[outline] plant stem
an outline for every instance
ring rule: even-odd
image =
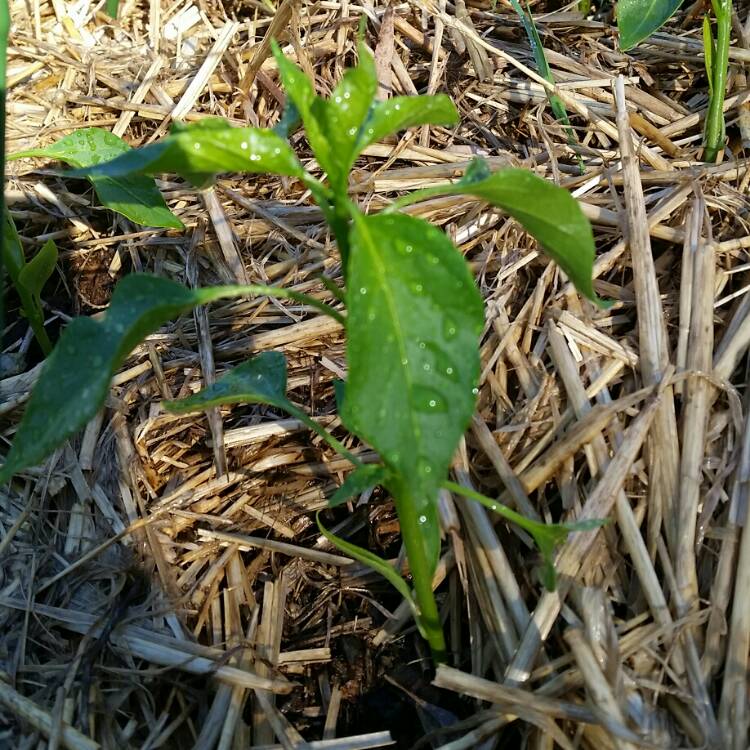
[[[708,162],[715,162],[719,153],[723,149],[725,140],[725,130],[723,108],[725,99],[731,29],[732,4],[730,0],[713,0],[712,4],[717,23],[716,36],[716,53],[713,57],[712,64],[712,85],[706,122],[704,159]]]
[[[446,647],[438,610],[432,587],[433,572],[425,554],[421,530],[416,510],[416,503],[410,498],[406,498],[401,501],[396,496],[396,508],[409,565],[412,575],[415,595],[419,611],[419,622],[423,633],[430,647],[434,661],[438,663],[444,662],[446,657]]]

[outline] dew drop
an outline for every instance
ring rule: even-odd
[[[361,295],[365,295],[367,292],[367,291],[366,287],[361,287],[359,291]]]
[[[426,348],[426,344],[423,340],[422,342],[419,342],[419,348],[423,350]]]
[[[352,136],[356,135],[357,131],[357,129],[353,127],[354,128],[350,128],[348,132],[349,135]]]
[[[497,510],[497,506],[496,504],[492,504],[490,507],[492,511],[496,511]]]
[[[420,524],[424,524],[427,522],[427,518],[425,515],[421,515],[418,520]]]
[[[252,154],[250,157],[251,161],[257,162],[258,160],[259,162],[261,158],[260,155],[256,154]]]
[[[423,366],[423,370],[427,372],[429,372],[431,369],[431,365],[428,363],[424,363]],[[430,402],[430,405],[433,406],[435,405],[434,402]]]
[[[394,108],[397,112],[398,111],[401,109],[401,105],[398,103],[397,102],[394,106]]]
[[[414,291],[417,293],[421,293],[423,290],[423,285],[421,284],[416,284],[414,287]]]
[[[406,358],[402,358],[401,361],[402,366],[404,366],[408,365],[408,359]]]
[[[336,96],[334,100],[336,102],[334,103],[340,104],[342,101],[342,97],[340,96]]]
[[[274,154],[276,155],[280,155],[281,153],[281,148],[277,147],[274,150]]]
[[[350,99],[351,95],[351,93],[347,91],[343,95],[344,99]]]
[[[479,391],[480,390],[476,387],[475,386],[472,390],[472,394],[474,395],[478,395]]]
[[[413,246],[407,244],[405,247],[405,251],[408,255],[409,254],[413,252]]]
[[[429,405],[431,408],[435,408],[437,404],[437,402],[434,398],[429,401]]]
[[[195,144],[194,142],[194,150],[200,150],[201,146],[201,144],[196,142]]]
[[[372,322],[375,321],[376,317],[376,316],[375,312],[371,311],[368,314],[368,321]]]
[[[447,375],[451,375],[454,373],[454,369],[451,367],[447,367],[446,369],[446,373]]]
[[[246,141],[242,141],[240,145],[242,150],[247,150],[248,146],[248,144]]]

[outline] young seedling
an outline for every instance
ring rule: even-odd
[[[380,214],[365,215],[348,195],[349,171],[367,145],[405,128],[426,124],[455,126],[460,118],[448,96],[398,97],[375,103],[377,84],[372,54],[360,43],[358,66],[347,71],[327,101],[316,95],[309,79],[274,47],[289,106],[277,129],[234,128],[222,120],[207,120],[175,128],[167,138],[73,174],[93,178],[176,172],[198,187],[206,186],[221,172],[270,172],[302,181],[320,207],[336,239],[345,287],[334,296],[345,305],[345,313],[314,298],[269,286],[221,287],[190,290],[172,281],[141,274],[128,275],[117,286],[107,313],[99,319],[77,319],[68,326],[44,366],[0,475],[0,482],[44,459],[52,450],[86,424],[103,404],[111,378],[135,345],[167,320],[198,305],[229,296],[271,295],[299,300],[335,318],[346,330],[348,372],[336,395],[343,426],[378,452],[380,463],[368,466],[286,396],[286,366],[281,353],[261,353],[190,398],[164,405],[172,412],[196,411],[231,403],[265,403],[301,419],[353,465],[353,470],[332,500],[334,507],[373,484],[385,486],[395,501],[414,590],[390,564],[321,528],[321,532],[349,554],[381,572],[412,604],[417,622],[436,659],[442,659],[445,647],[432,585],[441,547],[437,497],[443,486],[477,500],[533,533],[546,561],[545,583],[553,584],[552,551],[577,526],[547,526],[529,521],[488,498],[447,482],[449,464],[474,411],[480,367],[479,338],[484,322],[482,301],[466,261],[445,234],[425,221],[399,212],[399,208],[434,195],[473,195],[506,211],[530,231],[586,297],[600,304],[592,285],[594,243],[590,225],[569,193],[521,169],[491,173],[483,162],[474,162],[460,181],[406,195]],[[325,178],[321,180],[304,169],[286,138],[298,117]]]
[[[726,90],[730,42],[732,27],[732,0],[710,0],[716,22],[716,38],[714,39],[709,12],[705,14],[703,22],[704,59],[709,85],[709,103],[704,132],[704,160],[714,163],[725,144],[725,123],[723,111]],[[621,50],[627,51],[657,31],[680,7],[682,0],[617,0],[617,18]]]

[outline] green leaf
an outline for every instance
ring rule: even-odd
[[[204,410],[225,404],[240,403],[261,403],[268,404],[287,411],[297,411],[286,396],[287,378],[286,360],[282,353],[270,351],[262,353],[234,368],[218,379],[215,383],[184,399],[164,402],[164,406],[167,411],[180,414]]]
[[[304,171],[289,144],[271,129],[237,128],[218,118],[208,118],[191,124],[174,126],[170,135],[156,142],[137,149],[132,149],[113,160],[73,172],[74,176],[117,178],[137,173],[150,175],[168,172],[177,173],[200,188],[211,182],[216,174],[226,172],[272,173],[303,178]]]
[[[595,247],[591,226],[577,202],[567,191],[523,169],[506,169],[495,172],[482,179],[483,167],[472,163],[463,179],[453,184],[416,191],[394,202],[389,210],[393,210],[429,197],[456,194],[472,195],[502,209],[519,221],[540,243],[548,255],[562,268],[581,294],[602,307],[610,306],[596,295],[592,281]]]
[[[466,263],[444,233],[424,221],[404,215],[365,216],[354,211],[347,299],[347,350],[349,373],[341,416],[348,428],[376,448],[389,471],[388,488],[394,496],[398,514],[411,513],[422,529],[426,560],[434,571],[440,548],[437,494],[458,443],[469,422],[475,403],[474,389],[479,375],[478,337],[484,320],[482,302]]]
[[[4,266],[18,295],[22,308],[36,339],[45,355],[49,354],[52,349],[52,345],[44,327],[44,315],[39,295],[32,292],[27,286],[29,278],[25,284],[21,277],[27,265],[24,252],[14,222],[6,210],[3,216],[2,266]],[[42,267],[49,258],[52,251],[47,248],[48,242],[40,251],[42,257],[38,262],[32,259],[31,263],[42,273]],[[37,274],[31,271],[32,278]],[[56,249],[52,243],[54,250],[56,257]]]
[[[321,167],[328,175],[335,191],[345,193],[349,170],[359,152],[357,146],[362,126],[367,116],[377,89],[377,80],[373,58],[362,42],[358,46],[359,61],[357,66],[346,71],[328,101],[315,94],[312,84],[304,73],[283,55],[278,46],[274,44],[273,48],[285,90],[303,120],[310,144]]]
[[[620,38],[620,46],[623,51],[627,51],[657,31],[680,7],[682,0],[617,0],[617,21]]]
[[[445,489],[478,502],[490,510],[497,513],[513,523],[529,532],[534,539],[542,555],[543,563],[540,575],[543,584],[548,590],[553,591],[556,585],[556,574],[554,566],[554,554],[557,548],[565,542],[570,533],[592,531],[608,523],[608,519],[591,519],[569,523],[555,524],[545,524],[527,518],[504,505],[476,491],[450,481],[442,483]]]
[[[266,295],[287,298],[293,296],[289,291],[260,285],[207,287],[202,289],[190,290],[172,281],[144,274],[130,274],[117,285],[108,310],[100,319],[77,318],[65,329],[57,345],[45,362],[4,465],[0,470],[0,483],[5,482],[15,473],[40,462],[73,434],[86,425],[104,403],[111,379],[131,350],[142,340],[170,319],[199,305],[227,297]],[[318,432],[356,465],[361,463],[315,422],[290,404],[298,418],[307,420],[310,427]]]
[[[341,538],[327,530],[320,519],[319,511],[315,516],[320,533],[331,543],[343,552],[374,570],[388,580],[411,606],[416,621],[419,627],[418,609],[415,600],[407,583],[391,565],[373,553]]]
[[[106,5],[106,11],[109,16],[116,19],[119,5],[119,0],[107,0]]]
[[[357,154],[369,145],[380,140],[386,136],[408,128],[426,124],[450,126],[459,123],[459,114],[450,97],[442,94],[430,96],[401,96],[378,102],[373,106],[360,134],[357,145]]]
[[[147,226],[182,229],[185,225],[168,209],[161,193],[152,179],[137,175],[132,176],[118,175],[113,176],[85,174],[93,186],[102,205],[123,215],[134,222]],[[78,168],[89,168],[133,152],[130,146],[119,137],[101,128],[84,128],[76,131],[45,148],[27,150],[9,155],[8,160],[30,157],[52,158]]]
[[[22,267],[18,277],[19,284],[24,286],[33,297],[40,301],[42,289],[54,271],[58,260],[58,252],[55,242],[50,239],[44,244],[33,258]]]
[[[343,483],[328,501],[328,505],[332,508],[343,504],[351,498],[364,492],[370,488],[384,483],[387,476],[387,472],[384,466],[377,464],[365,464],[358,467],[348,475]]]
[[[709,87],[709,95],[712,95],[713,85],[713,61],[715,54],[715,43],[713,37],[709,15],[705,14],[703,19],[702,30],[704,53],[704,61]]]
[[[366,119],[377,90],[377,77],[373,58],[362,42],[358,46],[358,65],[354,68],[347,70],[328,101],[321,105],[322,100],[317,100],[314,106],[331,147],[331,163],[324,166],[334,184],[339,184],[345,190],[350,169],[360,151],[357,147],[361,128]]]

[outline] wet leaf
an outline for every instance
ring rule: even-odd
[[[620,46],[623,51],[627,51],[657,31],[680,7],[682,0],[617,0],[617,23],[620,36]]]
[[[219,118],[208,118],[186,125],[176,125],[168,136],[156,142],[137,149],[131,149],[114,160],[71,173],[79,176],[117,178],[134,174],[152,175],[167,172],[179,174],[199,188],[211,182],[217,173],[232,172],[270,173],[302,177],[304,172],[292,149],[283,138],[270,129],[238,128]]]
[[[434,571],[440,547],[437,492],[475,406],[474,391],[479,373],[478,337],[483,323],[482,302],[466,263],[445,234],[424,221],[404,215],[365,216],[355,212],[347,294],[347,352],[349,372],[341,415],[346,426],[376,449],[390,472],[387,486],[395,498],[399,515],[411,512],[422,531],[427,560]]]
[[[409,128],[426,124],[450,126],[459,123],[459,113],[449,96],[440,94],[429,96],[398,96],[374,104],[362,129],[357,145],[358,154],[370,144],[378,141],[387,136]]]
[[[104,403],[112,377],[135,346],[164,323],[196,306],[227,297],[268,295],[289,296],[288,291],[260,286],[223,286],[191,290],[169,280],[144,274],[130,274],[118,283],[107,311],[101,318],[77,318],[65,329],[53,351],[45,362],[40,376],[31,396],[5,463],[0,470],[0,483],[7,481],[14,473],[39,463],[72,435],[86,425]],[[267,397],[275,396],[281,406],[281,396],[268,385]],[[329,438],[328,433],[311,419],[311,429],[321,430]],[[295,410],[295,417],[310,419],[299,410]]]
[[[595,256],[595,247],[591,225],[575,199],[565,190],[523,169],[504,169],[482,177],[486,172],[481,160],[475,160],[458,183],[417,191],[393,203],[393,209],[436,195],[472,195],[502,209],[519,221],[540,243],[545,251],[564,271],[581,294],[602,307],[610,305],[597,296],[593,287],[592,275]]]
[[[140,175],[88,175],[84,175],[92,184],[102,205],[121,214],[132,221],[147,226],[182,229],[184,225],[168,208],[153,179]],[[128,144],[117,136],[101,128],[82,128],[44,148],[28,150],[9,155],[8,160],[29,157],[38,157],[56,159],[76,168],[88,168],[134,152]]]

